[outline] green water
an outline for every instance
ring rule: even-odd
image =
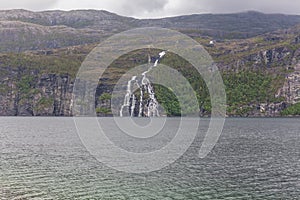
[[[0,199],[109,199],[113,200],[124,199],[232,199],[300,199],[300,128],[299,119],[227,119],[221,137],[212,152],[204,159],[197,158],[198,152],[204,135],[199,130],[199,135],[185,154],[173,164],[158,171],[141,174],[130,174],[111,169],[93,158],[81,143],[76,131],[72,118],[5,118],[0,118],[0,145],[1,150],[0,165]],[[115,137],[116,143],[125,146],[131,146],[132,142],[123,138]],[[167,126],[177,126],[171,122]],[[205,122],[200,128],[205,129]],[[155,141],[148,144],[154,145]]]

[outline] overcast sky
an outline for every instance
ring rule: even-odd
[[[0,0],[0,9],[8,9],[21,8],[35,11],[59,9],[61,10],[84,9],[98,9],[107,10],[122,15],[140,18],[155,18],[187,14],[204,13],[222,13],[239,12],[249,10],[253,10],[270,13],[300,14],[300,0]]]

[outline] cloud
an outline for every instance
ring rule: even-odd
[[[201,0],[197,2],[201,2],[204,5],[206,5],[206,8],[211,11],[209,12],[216,13],[229,13],[250,10],[255,10],[267,13],[279,13],[296,14],[300,14],[300,3],[299,1],[291,0],[280,1],[268,0],[254,0],[250,1],[232,0]]]
[[[147,9],[141,10],[140,8],[139,12],[134,14],[134,16],[138,17],[147,18],[149,17],[156,18],[159,16],[171,16],[189,14],[206,12],[205,8],[206,7],[200,4],[199,5],[199,0],[191,0],[187,1],[179,0],[166,0],[163,5],[155,4],[160,6],[155,9],[151,9],[150,5],[145,5]]]
[[[300,1],[290,0],[281,1],[267,0],[253,0],[249,1],[237,0],[188,0],[190,1],[182,0],[169,0],[162,10],[152,12],[140,17],[144,17],[153,16],[151,17],[160,16],[169,16],[189,14],[202,13],[232,13],[253,10],[259,11],[267,13],[275,13],[296,14],[300,14]]]
[[[60,9],[70,10],[73,9],[97,9],[106,10],[117,13],[117,14],[129,16],[141,16],[158,12],[163,11],[164,7],[168,4],[170,0],[119,0],[115,1],[109,0],[102,0],[98,1],[92,0],[75,0],[71,1],[67,0],[59,0],[56,4],[55,8]]]
[[[0,0],[0,9],[4,10],[5,9],[20,9],[37,10],[41,10],[50,9],[56,4],[58,0]]]
[[[116,1],[108,0],[97,0],[99,1],[91,0],[73,0],[72,2],[68,0],[59,0],[57,6],[58,9],[71,9],[86,8],[103,9],[117,13],[121,15],[132,16],[140,18],[154,18],[187,14],[202,13],[225,13],[238,12],[250,10],[255,10],[268,13],[300,14],[300,2],[293,0],[278,1],[270,0],[253,0],[249,1],[235,0],[168,0],[120,0]]]
[[[163,10],[166,5],[168,2],[168,0],[150,0],[152,1],[146,0],[148,1],[142,0],[134,0],[136,1],[124,2],[124,5],[122,6],[124,11],[127,11],[135,13],[142,12],[150,12],[148,13],[154,12],[158,10]]]
[[[202,0],[191,0],[187,1],[183,0],[123,0],[114,1],[110,0],[97,0],[99,1],[91,0],[73,0],[72,2],[68,0],[59,0],[54,8],[59,9],[69,10],[74,9],[101,9],[110,11],[122,15],[135,17],[142,18],[154,18],[177,15],[204,12],[206,11],[201,4],[198,3]]]

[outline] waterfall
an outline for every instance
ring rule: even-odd
[[[158,105],[159,105],[157,100],[155,96],[155,93],[153,87],[151,83],[147,77],[147,73],[149,73],[152,69],[158,65],[158,63],[163,56],[165,56],[166,52],[167,51],[163,51],[159,53],[159,57],[155,60],[154,64],[150,66],[148,70],[145,71],[141,74],[142,78],[140,83],[136,76],[134,76],[128,81],[126,93],[124,98],[124,102],[120,110],[120,117],[123,117],[123,113],[125,108],[127,108],[131,117],[136,117],[134,116],[143,117],[152,117],[159,116]],[[134,83],[140,90],[140,96],[139,100],[137,99],[132,90],[132,87]],[[144,97],[146,93],[150,96],[149,97],[148,99],[144,99]],[[138,114],[136,111],[135,113],[137,101],[138,103]],[[149,63],[151,63],[151,59],[149,55]]]
[[[133,76],[130,81],[128,81],[126,94],[124,98],[124,102],[121,108],[120,112],[120,116],[123,117],[123,111],[125,107],[130,107],[130,101],[131,99],[135,99],[135,97],[133,93],[132,92],[132,82],[135,81],[136,81],[136,76]],[[131,111],[135,109],[134,108],[130,110],[130,114],[133,112]],[[132,102],[134,101],[136,100],[132,100]]]

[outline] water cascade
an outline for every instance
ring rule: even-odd
[[[129,111],[129,116],[134,117],[154,117],[159,116],[158,105],[159,105],[157,99],[156,100],[154,89],[150,81],[147,77],[147,73],[149,73],[152,69],[158,65],[158,63],[163,56],[167,53],[163,51],[159,53],[159,57],[155,60],[154,64],[149,67],[147,71],[144,71],[141,75],[141,80],[139,81],[137,77],[138,76],[134,76],[128,81],[127,86],[126,94],[125,95],[123,104],[121,107],[120,112],[120,116],[123,117],[124,115],[124,109],[129,109],[126,111]],[[136,85],[140,91],[140,95],[139,99],[137,98],[132,89],[134,85]],[[146,99],[145,96],[147,93],[148,97]],[[149,62],[150,64],[151,60],[149,57]]]

